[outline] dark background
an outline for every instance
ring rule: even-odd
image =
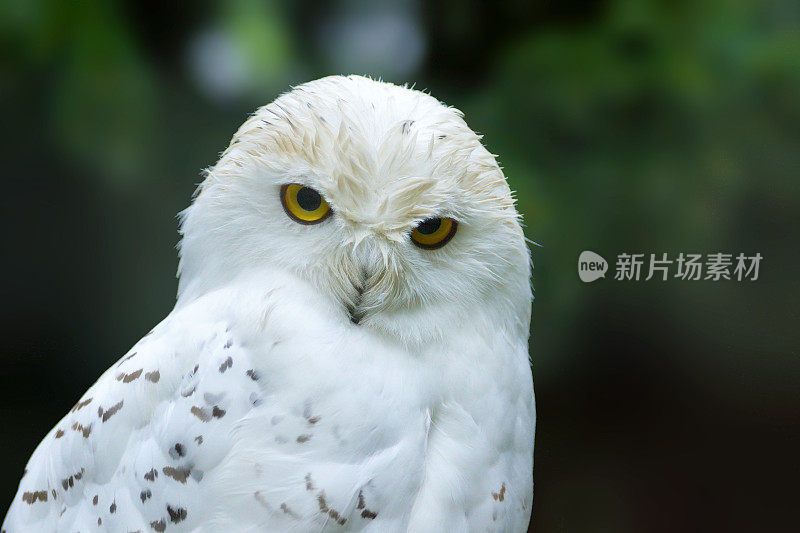
[[[800,395],[798,255],[800,192],[800,5],[795,1],[540,0],[531,2],[337,2],[322,8],[315,3],[242,1],[166,6],[161,2],[3,2],[0,6],[0,109],[2,164],[2,347],[0,351],[0,516],[11,500],[24,465],[36,444],[101,372],[170,311],[176,293],[176,213],[187,205],[204,167],[211,165],[246,115],[292,85],[332,73],[366,73],[396,82],[412,82],[462,111],[504,167],[533,241],[535,295],[531,346],[538,404],[533,529],[542,532],[797,531]],[[615,281],[612,276],[587,285],[576,277],[577,254],[592,249],[613,263],[617,253],[759,252],[764,256],[758,281]]]

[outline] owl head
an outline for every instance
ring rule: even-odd
[[[239,129],[215,166],[209,170],[190,207],[182,214],[179,301],[189,301],[244,276],[282,274],[312,289],[323,304],[350,327],[370,328],[407,343],[425,342],[458,324],[470,327],[528,329],[531,299],[529,255],[511,192],[500,167],[462,118],[462,114],[422,92],[358,76],[333,76],[303,84],[256,111]]]

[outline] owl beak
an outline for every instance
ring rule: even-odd
[[[366,272],[363,272],[361,284],[354,284],[354,286],[356,293],[352,304],[346,306],[350,317],[350,320],[353,324],[358,325],[363,317],[364,317],[365,311],[361,306],[364,292],[364,286],[367,280],[367,276]]]
[[[371,239],[364,239],[353,247],[351,258],[355,274],[351,279],[353,290],[352,297],[346,307],[352,323],[358,325],[368,313],[370,308],[369,302],[370,290],[378,283],[386,266],[386,259]]]

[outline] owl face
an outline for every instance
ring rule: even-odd
[[[529,257],[511,194],[501,170],[457,111],[420,92],[356,76],[326,78],[300,86],[257,111],[236,133],[231,143],[203,182],[192,206],[183,213],[179,298],[194,298],[249,272],[280,270],[313,287],[347,321],[360,327],[377,329],[411,342],[439,334],[444,325],[468,315],[494,314],[526,329],[530,302]]]

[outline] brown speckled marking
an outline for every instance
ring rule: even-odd
[[[160,533],[164,532],[166,528],[166,523],[164,519],[163,518],[159,521],[154,521],[150,523],[150,526],[156,531]]]
[[[212,409],[212,416],[216,418],[220,418],[224,416],[226,414],[226,410],[220,409],[219,407],[215,406]]]
[[[201,445],[203,442],[203,436],[201,435],[197,435],[194,440],[199,445]]]
[[[146,489],[146,490],[141,491],[139,496],[143,504],[144,502],[150,498],[151,498],[152,494],[152,493],[150,489]]]
[[[151,470],[144,474],[144,479],[145,479],[152,482],[153,481],[158,477],[158,473],[156,469],[151,469]]]
[[[58,439],[64,436],[64,431],[60,429],[58,429],[55,434],[55,438]]]
[[[110,418],[118,412],[123,406],[124,400],[120,400],[119,402],[111,407],[102,414],[102,422],[104,423]]]
[[[93,497],[92,501],[93,505],[97,505],[98,504],[98,500],[99,498],[97,494]]]
[[[156,371],[149,372],[145,374],[145,379],[153,383],[157,383],[160,379],[160,373],[158,370],[154,370]]]
[[[367,519],[373,519],[377,517],[377,512],[374,512],[367,508],[366,509],[365,501],[363,493],[363,490],[359,490],[358,496],[358,500],[357,509],[362,510],[361,517]]]
[[[48,498],[48,493],[44,490],[39,490],[41,491],[24,492],[22,496],[22,500],[29,505],[39,501],[43,502],[47,502]]]
[[[208,414],[204,409],[197,406],[192,406],[190,410],[192,414],[204,422],[208,422],[210,420],[210,416]]]
[[[320,491],[317,497],[320,512],[327,514],[340,525],[344,525],[346,522],[346,518],[342,517],[338,511],[327,506],[327,503],[325,498],[324,491]]]
[[[225,349],[229,349],[233,344],[233,343],[232,339],[228,339],[223,347]]]
[[[280,508],[284,513],[295,519],[299,519],[299,516],[291,510],[285,502],[280,504]]]
[[[501,488],[499,493],[491,492],[492,496],[495,501],[499,501],[500,502],[504,501],[504,497],[506,489],[505,483],[502,483]]]
[[[304,443],[308,441],[313,436],[309,434],[302,434],[297,437],[296,441],[299,443]]]
[[[185,455],[185,451],[182,444],[178,443],[177,442],[174,446],[175,453],[180,457],[184,457]]]
[[[97,519],[97,525],[100,526],[102,525],[102,520],[99,516]]]
[[[117,506],[115,502],[115,501],[110,505],[109,509],[109,513],[113,514],[116,512]]]
[[[84,426],[76,422],[70,427],[75,431],[82,433],[84,438],[88,438],[91,432],[92,424]]]
[[[139,369],[130,373],[121,373],[117,375],[116,380],[125,383],[129,383],[137,379],[142,375],[143,369]]]
[[[75,412],[81,409],[87,405],[92,401],[91,397],[88,398],[82,401],[80,401],[74,405],[70,412]]]
[[[220,365],[219,370],[220,373],[224,373],[227,369],[231,368],[233,364],[233,360],[230,356],[226,358],[224,362]]]
[[[307,419],[307,422],[311,425],[313,425],[317,423],[320,419],[320,417],[319,416],[315,416]]]
[[[315,487],[314,487],[311,475],[311,473],[307,473],[305,477],[305,486],[308,491],[314,490]]]
[[[257,372],[253,369],[250,369],[246,371],[246,375],[250,377],[253,381],[257,381],[259,380],[259,376]]]
[[[187,479],[191,473],[189,468],[183,468],[165,467],[161,469],[165,475],[185,485]]]
[[[137,352],[134,352],[129,355],[120,360],[120,361],[117,366],[121,365],[121,364],[137,355]]]
[[[186,509],[182,508],[178,508],[174,509],[171,506],[167,505],[167,511],[170,517],[170,521],[174,523],[178,523],[186,519],[187,513]]]

